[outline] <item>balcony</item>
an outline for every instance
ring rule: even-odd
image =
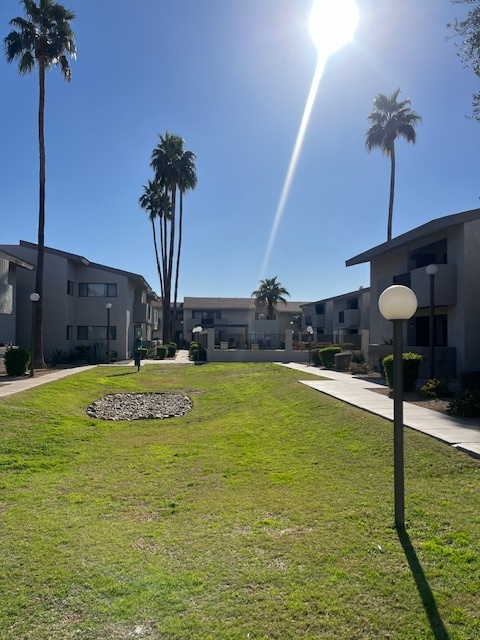
[[[346,309],[338,312],[337,321],[335,327],[341,327],[342,329],[352,327],[358,327],[360,323],[360,309]]]
[[[134,303],[133,308],[133,323],[154,325],[158,324],[158,314],[156,310],[151,307],[146,303]]]
[[[435,278],[435,306],[448,306],[457,304],[457,274],[456,265],[450,264],[437,264],[438,272]],[[429,306],[430,294],[430,277],[426,272],[426,268],[422,267],[411,272],[411,287],[417,296],[418,306],[420,308]]]

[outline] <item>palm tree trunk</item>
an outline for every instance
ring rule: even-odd
[[[179,274],[180,258],[182,243],[183,219],[183,194],[180,190],[179,199],[179,225],[178,246],[176,266],[175,283],[174,293],[173,314],[174,319],[176,316],[177,299],[178,289]]]
[[[172,282],[174,249],[175,240],[176,196],[176,185],[172,185],[172,192],[171,200],[172,204],[172,215],[170,231],[170,239],[168,265],[168,297],[169,303],[168,326],[168,341],[171,342],[172,328],[173,323],[172,320],[172,312],[170,307]],[[166,290],[167,286],[165,286]]]
[[[161,291],[161,295],[163,298],[163,292],[164,288],[163,285],[163,281],[160,264],[158,250],[156,235],[155,227],[155,223],[154,219],[151,219],[152,225],[153,238],[154,242],[155,254],[156,258],[157,270],[159,277]]]
[[[36,304],[35,327],[35,353],[32,355],[34,364],[34,368],[42,369],[46,368],[43,355],[43,284],[44,262],[44,239],[45,217],[45,196],[46,168],[44,130],[45,84],[45,66],[43,60],[39,59],[38,63],[39,73],[39,96],[38,119],[39,161],[39,213],[38,228],[37,261],[36,279],[35,290],[40,296]]]
[[[396,166],[395,151],[394,143],[393,142],[390,154],[391,162],[390,194],[389,203],[388,219],[387,238],[389,242],[392,238],[392,231],[393,209],[394,200],[395,180],[395,170]]]

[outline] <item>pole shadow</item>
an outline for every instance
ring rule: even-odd
[[[136,371],[131,371],[127,372],[112,374],[105,376],[107,377],[115,377],[131,375],[132,375],[138,372],[135,370]]]
[[[399,539],[402,545],[419,593],[422,603],[430,624],[435,640],[449,640],[450,637],[440,616],[434,596],[431,590],[424,572],[405,527],[398,525],[396,527]]]

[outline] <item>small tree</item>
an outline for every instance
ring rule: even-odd
[[[459,56],[465,68],[472,68],[476,76],[480,78],[480,0],[452,0],[453,4],[468,4],[473,5],[467,16],[464,20],[455,19],[453,23],[446,25],[453,30],[455,35],[461,39],[460,43],[455,43],[459,50]],[[473,118],[480,122],[480,92],[476,92],[472,95],[473,113]]]

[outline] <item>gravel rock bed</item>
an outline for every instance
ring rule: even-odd
[[[87,415],[93,418],[107,420],[123,420],[127,421],[145,419],[163,419],[182,416],[191,411],[193,404],[190,398],[181,394],[173,393],[123,393],[121,394],[110,394],[93,403],[87,407]]]

